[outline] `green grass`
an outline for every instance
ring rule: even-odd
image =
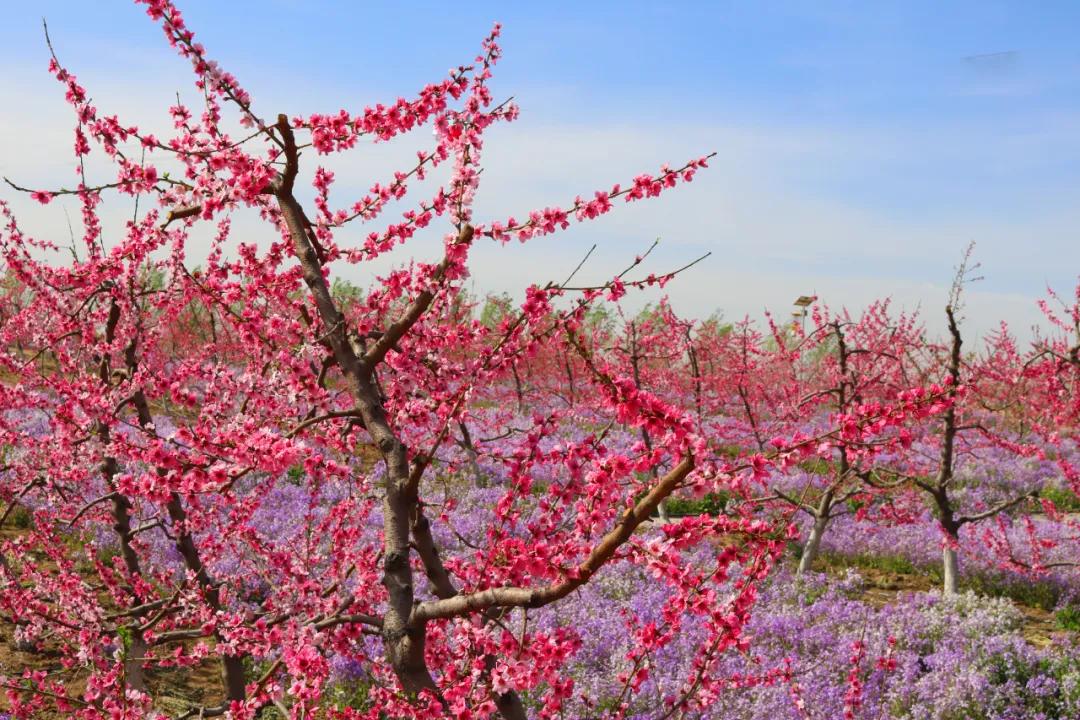
[[[665,500],[665,508],[669,516],[676,517],[708,515],[713,516],[721,515],[730,497],[729,493],[709,493],[701,498],[670,497]]]
[[[1073,632],[1080,632],[1080,605],[1067,605],[1055,611],[1055,622],[1061,629]]]
[[[1001,573],[964,571],[959,581],[958,588],[961,592],[970,591],[982,596],[1007,598],[1027,607],[1038,608],[1049,612],[1059,605],[1063,589],[1051,582],[1009,576]],[[904,575],[915,575],[927,577],[937,586],[943,581],[941,565],[918,566],[903,556],[862,554],[856,555],[839,555],[831,553],[823,553],[819,560],[828,567],[839,568],[853,567],[857,569],[870,569]],[[1064,614],[1064,620],[1059,617],[1059,625],[1063,622],[1073,623],[1080,631],[1080,606],[1071,606],[1058,612]]]
[[[28,509],[21,505],[16,504],[12,509],[7,519],[6,523],[18,529],[26,529],[30,527],[32,522],[32,514]]]
[[[840,555],[832,553],[822,553],[820,559],[829,566],[838,567],[852,567],[864,569],[871,569],[886,572],[909,575],[928,574],[928,569],[919,567],[906,558],[896,555],[876,555],[870,554],[848,555]]]
[[[1050,486],[1043,489],[1040,496],[1053,502],[1057,509],[1064,512],[1080,512],[1080,497],[1070,489]]]

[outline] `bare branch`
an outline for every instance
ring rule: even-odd
[[[1008,510],[1022,503],[1027,500],[1032,499],[1038,496],[1038,491],[1032,490],[1027,493],[1006,501],[1000,503],[982,512],[971,515],[958,516],[955,518],[957,525],[962,525],[968,523],[977,522],[994,516],[1000,513]]]

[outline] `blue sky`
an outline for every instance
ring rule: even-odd
[[[538,272],[557,274],[593,242],[600,244],[594,273],[601,277],[659,235],[665,239],[653,269],[663,269],[707,250],[715,255],[669,289],[679,309],[690,315],[759,313],[765,306],[786,314],[789,298],[809,290],[852,308],[885,293],[936,318],[954,264],[968,240],[976,240],[985,279],[970,292],[969,321],[980,331],[1005,318],[1021,328],[1038,318],[1033,303],[1048,283],[1069,292],[1080,268],[1080,2],[815,2],[369,3],[230,0],[182,3],[189,24],[218,60],[244,82],[266,114],[354,108],[409,92],[471,57],[493,19],[504,23],[504,57],[494,88],[521,103],[522,121],[494,133],[479,208],[500,216],[559,201],[715,149],[715,167],[680,194],[536,249],[496,250],[477,258],[476,288],[517,291]],[[0,126],[7,152],[0,160],[2,173],[45,180],[64,166],[39,162],[43,153],[66,152],[68,119],[46,74],[40,19],[47,16],[58,53],[100,100],[153,123],[176,90],[186,88],[185,69],[141,10],[124,2],[45,2],[7,9],[0,33],[0,93],[6,95]],[[355,181],[358,190],[375,178],[363,176],[360,156]],[[375,148],[371,166],[385,162]]]

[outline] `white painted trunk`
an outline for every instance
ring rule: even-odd
[[[946,546],[943,550],[943,593],[946,595],[955,595],[958,591],[958,573],[959,575],[958,557],[956,549],[951,546]]]
[[[470,469],[474,476],[476,487],[485,488],[488,486],[487,477],[482,470],[478,462],[478,456],[476,452],[472,450],[466,450]]]
[[[817,557],[819,553],[821,541],[828,523],[828,516],[818,516],[815,520],[803,549],[797,573],[801,575],[811,570],[814,561]]]

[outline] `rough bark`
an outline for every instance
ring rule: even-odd
[[[276,200],[305,283],[315,303],[324,331],[322,336],[331,349],[365,427],[386,466],[383,493],[383,582],[387,591],[386,609],[381,621],[381,635],[388,660],[404,691],[414,697],[426,691],[442,702],[440,691],[425,661],[426,626],[431,619],[466,615],[477,609],[491,621],[506,607],[545,604],[566,596],[589,579],[694,468],[693,458],[687,457],[669,473],[606,535],[579,568],[575,577],[542,589],[499,588],[495,602],[487,602],[490,591],[460,595],[443,567],[419,499],[419,482],[423,472],[411,470],[407,448],[390,426],[377,385],[376,368],[433,303],[435,288],[418,292],[397,321],[392,322],[369,350],[350,342],[344,318],[330,292],[312,228],[292,190],[298,170],[298,151],[288,119],[282,114],[274,128],[281,138],[285,164],[283,171],[267,190]],[[416,602],[410,553],[415,548],[440,599],[421,603]],[[525,709],[518,695],[513,691],[496,696],[497,707],[506,720],[525,720]],[[449,253],[435,270],[431,283],[437,288],[450,264]],[[457,244],[471,244],[474,229],[467,224],[460,228]],[[509,603],[499,602],[504,591],[514,596]],[[483,659],[489,670],[494,667],[495,657]],[[566,363],[572,382],[572,368]]]
[[[956,548],[959,532],[959,524],[955,518],[955,513],[949,493],[949,487],[953,479],[955,456],[955,448],[958,426],[955,404],[951,404],[946,411],[943,420],[942,444],[936,481],[933,493],[940,521],[949,541],[943,551],[943,593],[949,595],[957,593],[958,558]],[[951,383],[949,390],[950,399],[955,400],[960,381],[962,337],[951,306],[945,308],[951,340],[949,356],[948,372]]]
[[[102,463],[102,475],[112,495],[112,507],[113,529],[119,540],[120,550],[127,572],[131,578],[142,577],[140,561],[133,545],[131,518],[132,505],[129,499],[116,489],[115,478],[120,469],[114,457],[106,456]],[[144,693],[147,689],[143,662],[147,649],[143,634],[138,627],[138,615],[128,627],[124,651],[124,681],[127,687]],[[114,341],[121,314],[119,306],[114,299],[111,304],[105,330],[105,341],[109,345]],[[107,388],[112,382],[112,372],[108,354],[104,354],[99,363],[99,378]],[[109,447],[112,438],[109,426],[99,422],[97,429],[98,438],[103,447]],[[136,607],[141,604],[141,599],[131,586],[129,590]]]
[[[206,569],[197,546],[187,526],[187,514],[181,497],[173,491],[165,507],[176,532],[175,544],[186,566],[193,574],[205,597],[207,604],[216,612],[222,609],[219,589]],[[221,661],[221,677],[227,700],[243,701],[246,697],[246,675],[242,657],[223,653]],[[148,427],[154,422],[145,394],[139,389],[134,394],[132,399],[141,427]],[[133,374],[135,364],[135,342],[128,346],[128,365]],[[220,633],[214,632],[215,639],[221,642],[224,638]]]
[[[298,171],[298,154],[294,136],[287,118],[281,115],[276,126],[285,148],[285,169],[269,189],[274,195],[291,239],[293,252],[300,262],[303,278],[316,305],[337,363],[356,402],[358,412],[386,467],[383,506],[384,519],[383,580],[389,598],[383,619],[382,636],[388,659],[404,691],[413,697],[426,690],[438,697],[438,688],[426,665],[424,654],[426,624],[410,622],[414,601],[413,575],[409,557],[410,519],[418,498],[416,489],[411,483],[406,447],[397,437],[389,425],[373,376],[374,368],[426,309],[433,298],[431,291],[422,291],[412,302],[401,319],[390,326],[376,344],[362,359],[348,338],[344,318],[332,296],[304,213],[293,193],[293,184]]]

